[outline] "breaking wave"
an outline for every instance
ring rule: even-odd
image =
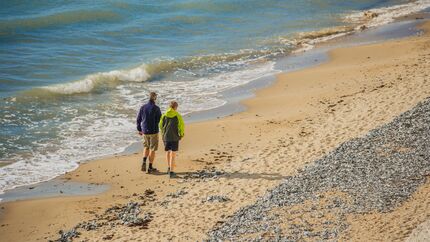
[[[177,71],[184,71],[193,76],[199,77],[195,72],[201,69],[210,72],[220,67],[225,68],[231,66],[236,66],[260,61],[286,55],[292,52],[294,53],[306,51],[312,49],[316,44],[369,28],[386,24],[395,21],[395,19],[409,14],[418,12],[430,7],[430,0],[421,0],[388,7],[376,8],[364,11],[354,12],[349,14],[344,17],[345,26],[337,26],[314,31],[303,32],[288,36],[282,36],[274,40],[269,41],[269,45],[260,49],[246,49],[231,53],[218,54],[187,57],[180,59],[169,59],[157,60],[150,64],[141,64],[140,66],[126,70],[117,70],[92,74],[80,80],[61,84],[56,84],[38,88],[25,92],[25,94],[38,95],[44,95],[48,92],[55,95],[67,95],[89,93],[101,87],[110,88],[115,88],[120,82],[144,82],[154,77]]]
[[[107,72],[103,72],[92,74],[87,76],[83,79],[66,83],[51,85],[37,88],[23,93],[34,96],[43,95],[47,93],[54,94],[60,94],[67,95],[87,93],[91,92],[99,87],[115,87],[117,83],[124,82],[143,82],[149,79],[150,75],[147,70],[147,65],[143,64],[135,68],[127,70],[116,70]]]
[[[189,57],[178,59],[171,59],[157,60],[150,64],[141,64],[140,66],[126,70],[116,70],[91,74],[80,80],[64,83],[35,88],[23,93],[27,96],[45,96],[46,94],[57,95],[68,95],[88,93],[99,90],[101,88],[114,88],[124,82],[144,82],[162,75],[179,71],[185,72],[192,77],[201,77],[200,73],[217,73],[230,70],[235,67],[251,64],[258,62],[265,58],[272,58],[292,51],[289,46],[284,48],[258,50],[242,50],[236,53],[231,53],[216,55],[209,55]]]
[[[316,44],[330,40],[339,37],[347,35],[370,28],[379,26],[393,22],[398,18],[430,8],[430,0],[419,0],[417,1],[412,1],[408,3],[388,7],[376,8],[368,10],[354,12],[347,15],[343,18],[347,25],[343,26],[338,26],[314,31],[298,33],[294,36],[282,37],[279,38],[279,42],[284,43],[288,43],[291,45],[296,46],[294,53],[306,51],[312,49]]]
[[[374,27],[383,25],[394,21],[398,18],[412,13],[416,13],[425,9],[430,8],[430,0],[416,0],[418,1],[413,1],[403,4],[396,5],[388,7],[377,8],[364,11],[355,12],[350,14],[345,17],[345,22],[352,23],[357,25],[356,29],[364,29],[370,27]]]

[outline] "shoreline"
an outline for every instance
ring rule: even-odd
[[[351,46],[371,43],[410,36],[414,31],[408,30],[407,27],[396,25],[400,22],[405,22],[404,19],[394,19],[394,22],[375,27],[369,28],[362,32],[358,30],[333,38],[329,38],[320,42],[319,37],[307,41],[311,41],[314,48],[305,52],[290,53],[286,56],[274,59],[275,63],[275,68],[274,72],[289,72],[317,65],[327,60],[326,54],[329,50],[340,47],[347,43]],[[186,115],[185,119],[189,118],[188,123],[211,120],[220,118],[244,111],[245,107],[240,104],[241,101],[254,96],[255,91],[273,84],[276,74],[271,74],[266,76],[252,81],[246,84],[238,86],[230,90],[220,92],[219,94],[226,103],[226,104],[216,108],[202,111],[194,112],[190,115]],[[66,172],[70,172],[76,169],[80,164],[118,155],[128,155],[136,152],[140,152],[140,143],[137,142],[120,149],[113,153],[96,155],[72,164],[76,167]],[[428,18],[428,9],[425,9],[418,13],[409,13],[407,18],[418,20],[424,18]],[[44,179],[35,183],[30,183],[25,185],[32,185],[53,179],[63,174],[58,174],[48,179]],[[368,24],[373,18],[360,20],[361,24]],[[391,25],[396,30],[394,35],[389,35]],[[357,36],[366,36],[361,38],[353,38]],[[310,55],[307,61],[305,55]],[[367,33],[374,32],[373,36]],[[315,53],[315,57],[312,57],[312,53]],[[294,59],[297,59],[297,63],[294,63]],[[378,29],[383,31],[378,33]],[[14,189],[13,187],[6,190]],[[293,63],[289,63],[291,59]]]
[[[275,69],[278,73],[265,76],[252,81],[246,84],[235,87],[219,93],[227,103],[223,105],[212,109],[199,111],[184,115],[184,119],[188,124],[213,120],[227,117],[245,111],[247,107],[242,104],[243,101],[255,97],[256,91],[273,85],[276,80],[276,76],[283,73],[288,73],[314,67],[329,61],[328,52],[335,49],[343,47],[349,47],[379,43],[386,41],[411,37],[416,36],[420,31],[417,26],[427,21],[430,17],[430,12],[419,13],[420,19],[405,19],[397,21],[360,32],[338,37],[324,42],[318,43],[313,49],[302,52],[292,53],[290,55],[280,58],[275,61]],[[123,152],[114,155],[130,155],[134,153],[143,151],[139,142],[126,147]]]
[[[293,174],[303,166],[304,159],[312,163],[312,158],[319,157],[343,140],[348,140],[348,137],[364,133],[375,123],[363,124],[360,129],[339,137],[331,137],[333,140],[324,145],[308,156],[292,162],[287,166],[286,170],[279,173],[265,173],[266,167],[257,166],[264,174],[252,174],[254,167],[247,167],[248,160],[254,160],[264,154],[255,154],[249,151],[263,147],[262,153],[269,147],[275,147],[284,148],[279,144],[273,143],[280,134],[271,132],[273,128],[285,129],[284,125],[292,127],[286,129],[293,139],[306,139],[314,133],[319,132],[312,128],[312,121],[308,121],[306,116],[310,113],[320,115],[330,118],[332,113],[337,111],[330,111],[338,105],[344,110],[348,105],[336,104],[331,102],[334,97],[349,95],[351,91],[360,90],[362,84],[366,86],[365,90],[380,85],[380,81],[369,80],[368,83],[360,83],[356,80],[348,85],[340,81],[333,83],[319,82],[308,78],[308,83],[298,82],[293,78],[299,78],[301,73],[308,73],[317,70],[321,73],[341,71],[353,67],[340,65],[343,69],[336,70],[337,59],[342,57],[342,53],[352,49],[364,50],[373,46],[390,46],[389,50],[404,42],[419,42],[419,37],[412,37],[407,39],[389,41],[371,45],[342,48],[330,52],[331,60],[318,66],[285,74],[280,74],[277,81],[269,87],[257,91],[254,98],[242,101],[248,108],[243,112],[221,119],[192,124],[193,130],[190,136],[199,142],[199,148],[194,147],[188,139],[184,140],[184,151],[180,153],[178,167],[181,171],[202,169],[206,166],[224,167],[229,172],[228,176],[209,181],[212,190],[234,196],[234,201],[254,200],[256,196],[264,194],[265,190],[289,175]],[[183,197],[193,197],[193,188],[183,188],[183,183],[168,180],[163,176],[149,176],[140,174],[132,170],[139,156],[114,157],[108,158],[101,161],[95,161],[83,164],[76,170],[64,176],[77,181],[92,182],[107,180],[112,180],[112,189],[100,195],[87,198],[78,197],[62,198],[39,199],[10,203],[4,203],[7,212],[11,212],[11,207],[28,208],[33,205],[37,206],[48,207],[60,201],[66,202],[66,207],[71,206],[78,214],[52,227],[65,229],[77,221],[92,218],[88,213],[84,215],[75,208],[80,207],[108,207],[113,203],[105,199],[112,199],[118,202],[130,199],[133,190],[142,192],[142,187],[153,187],[158,197],[165,197],[179,188],[191,190]],[[366,57],[360,51],[356,52],[357,60],[347,60],[356,65],[366,65],[366,61],[378,63],[385,61],[392,64],[384,58],[395,56],[403,51],[394,49],[393,53],[372,53],[371,59]],[[221,204],[210,205],[208,209],[197,208],[205,215],[209,215],[219,208],[221,213],[229,214],[230,211],[234,211],[243,206],[243,202],[236,204],[232,204],[227,208]],[[416,96],[404,104],[373,122],[379,123],[387,122],[391,117],[410,106],[419,97]],[[301,95],[301,99],[316,105],[324,106],[324,112],[319,114],[318,110],[322,107],[297,103],[297,94],[290,93],[288,97],[283,96],[282,90],[289,90],[293,89]],[[177,202],[173,199],[167,199],[174,209],[187,204],[183,202]],[[218,154],[219,150],[224,150],[233,156],[232,160],[224,159],[223,154]],[[227,185],[232,178],[238,187],[223,189],[223,185]],[[286,103],[291,109],[281,111],[276,103]],[[277,157],[278,160],[269,166],[282,166],[282,157]],[[187,182],[195,185],[191,186],[202,190],[202,183]],[[157,161],[163,169],[162,162],[163,158],[159,151]],[[198,238],[201,234],[194,232],[189,234],[190,238]],[[18,211],[12,208],[14,212],[23,213],[27,211],[34,215],[35,211],[28,210]],[[245,192],[241,195],[233,192],[239,187]],[[258,186],[255,181],[264,180],[264,187]],[[51,239],[55,231],[45,232]],[[129,178],[128,186],[124,186],[124,178]],[[343,90],[341,91],[329,91],[332,87]],[[196,215],[190,220],[197,221],[200,216]],[[231,144],[224,142],[234,140],[236,147]],[[132,232],[125,232],[125,237],[132,236]],[[195,223],[188,228],[200,228]],[[180,236],[184,236],[184,232],[174,231]],[[308,124],[301,127],[295,127],[304,122]],[[208,140],[201,136],[213,137],[213,140]],[[301,148],[300,141],[293,148]],[[349,102],[354,105],[354,99],[341,102]],[[107,171],[103,172],[101,165],[105,165]],[[212,217],[209,222],[202,218],[203,222],[213,223]],[[156,210],[162,215],[167,215],[168,213]],[[194,161],[201,158],[205,158],[203,162]],[[214,148],[214,144],[218,144],[217,150],[212,151]],[[224,130],[236,130],[230,134]],[[243,155],[236,155],[244,151],[248,152]],[[203,197],[208,192],[196,196]],[[156,229],[155,225],[151,225],[150,229]],[[137,188],[130,187],[134,182]],[[245,187],[248,182],[251,190]],[[249,122],[243,125],[243,120],[247,120]],[[343,75],[352,76],[344,71]],[[251,138],[255,138],[255,142],[250,142]],[[247,179],[256,179],[252,183]],[[322,83],[327,84],[327,87],[321,86]],[[158,224],[164,221],[153,221]],[[211,126],[215,130],[207,130]],[[332,74],[332,79],[338,75]],[[236,138],[237,134],[244,135]],[[268,149],[268,153],[275,151]],[[189,206],[198,206],[193,203]],[[83,201],[90,202],[85,205]],[[266,159],[264,164],[269,164]],[[317,104],[320,100],[323,104]],[[322,127],[324,131],[328,127]],[[212,156],[206,153],[214,153]],[[120,172],[123,176],[117,176]],[[99,212],[103,209],[95,209]],[[302,145],[307,142],[301,141]],[[206,230],[201,228],[197,231]],[[220,217],[219,213],[214,215]],[[319,100],[314,100],[316,96]],[[118,163],[123,163],[125,167]],[[144,179],[144,183],[139,179]],[[6,212],[4,216],[9,216]],[[20,218],[15,218],[18,222]],[[190,152],[186,150],[195,150]]]
[[[277,75],[301,70],[314,67],[329,61],[328,53],[332,50],[343,47],[351,47],[410,37],[420,33],[416,27],[430,17],[430,13],[425,12],[417,15],[425,19],[405,20],[397,20],[391,23],[365,30],[365,31],[342,36],[319,43],[312,49],[302,52],[292,53],[287,56],[279,58],[275,61],[275,70],[276,74],[271,74],[254,80],[246,84],[224,91],[219,94],[227,103],[219,107],[207,110],[199,111],[184,115],[184,120],[189,124],[214,120],[231,116],[246,111],[246,106],[241,103],[247,99],[253,98],[258,90],[269,87],[275,83]],[[79,168],[79,166],[86,163],[104,159],[135,154],[142,151],[141,142],[136,142],[124,148],[123,152],[118,152],[100,156],[79,162],[77,168],[66,172],[66,174]],[[1,196],[7,196],[11,191],[13,194],[16,189],[23,191],[20,187],[38,186],[39,184],[59,179],[65,175],[61,174],[52,178],[40,182],[23,185],[9,189],[0,194],[0,204],[2,200]],[[13,163],[5,163],[6,166]],[[390,32],[395,32],[395,34],[390,34]]]

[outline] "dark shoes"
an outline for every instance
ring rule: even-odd
[[[141,171],[145,172],[146,170],[146,162],[143,162],[141,167]]]
[[[152,164],[149,164],[149,166],[147,170],[146,167],[146,161],[143,161],[141,168],[142,173],[143,172],[147,172],[148,174],[159,171],[156,168],[152,167],[151,168]]]
[[[178,177],[176,173],[170,170],[170,167],[168,167],[167,171],[167,175],[168,174],[170,178],[177,178]]]
[[[169,171],[169,177],[172,178],[177,178],[177,174],[175,172],[171,171]]]
[[[158,172],[158,170],[156,168],[152,167],[148,167],[147,171],[146,168],[146,162],[143,162],[142,164],[141,171],[145,172],[146,170],[148,174],[155,173],[153,172]],[[169,177],[172,178],[177,178],[177,174],[175,172],[171,171],[170,170],[170,166],[167,171],[167,174],[169,174]]]
[[[152,168],[148,168],[147,174],[148,172],[148,174],[159,171],[155,168],[153,166]]]

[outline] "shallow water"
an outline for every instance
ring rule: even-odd
[[[78,162],[105,155],[120,152],[136,140],[134,119],[136,111],[145,99],[149,90],[158,92],[163,110],[170,99],[179,100],[181,113],[190,113],[220,107],[227,102],[221,93],[276,73],[275,62],[298,49],[309,49],[317,42],[350,32],[365,20],[359,18],[364,10],[375,9],[380,15],[369,26],[378,25],[392,21],[393,17],[422,9],[430,5],[430,1],[377,1],[373,0],[351,1],[328,0],[252,1],[239,0],[231,1],[128,1],[25,1],[2,1],[0,9],[0,123],[0,160],[14,161],[14,163],[0,168],[0,192],[13,187],[45,180],[77,167]]]

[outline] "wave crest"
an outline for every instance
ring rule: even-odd
[[[155,77],[179,70],[186,71],[194,76],[198,76],[192,71],[202,68],[209,68],[225,67],[229,65],[240,65],[246,63],[251,63],[261,58],[275,56],[286,51],[277,49],[259,50],[242,50],[236,53],[229,53],[217,55],[211,55],[188,57],[180,59],[169,59],[159,60],[147,65],[143,64],[135,68],[127,70],[117,70],[92,74],[87,76],[81,80],[41,87],[25,92],[26,95],[34,95],[39,96],[46,93],[67,95],[88,93],[103,87],[108,88],[114,88],[121,82],[143,82],[148,80],[152,77]]]
[[[143,82],[149,79],[150,75],[147,71],[147,67],[145,63],[140,66],[129,70],[116,70],[108,72],[103,72],[89,75],[83,79],[76,81],[62,84],[58,84],[42,87],[38,89],[47,91],[51,93],[58,94],[63,94],[67,95],[76,94],[87,93],[92,91],[98,87],[103,86],[110,86],[114,85],[119,82]]]
[[[368,27],[374,27],[383,25],[392,22],[397,18],[413,13],[421,11],[430,7],[430,0],[419,0],[415,1],[412,1],[408,3],[387,7],[377,8],[364,11],[355,12],[346,16],[344,19],[347,22],[360,25],[356,29],[364,29]]]
[[[308,32],[303,32],[291,37],[292,36],[284,37],[280,37],[278,41],[281,43],[289,43],[297,48],[292,52],[295,53],[309,50],[313,48],[315,44],[323,42],[369,28],[379,26],[393,22],[397,18],[413,13],[421,11],[430,7],[430,0],[419,0],[415,1],[412,1],[408,3],[387,7],[377,8],[352,13],[344,17],[344,21],[348,23],[348,26],[339,26]]]
[[[284,55],[292,52],[295,53],[309,50],[313,48],[315,44],[355,32],[369,27],[373,27],[389,23],[402,16],[423,10],[430,7],[430,0],[419,0],[403,4],[387,7],[371,9],[365,11],[355,12],[344,17],[344,20],[349,23],[349,26],[339,26],[315,31],[299,33],[293,36],[284,36],[280,37],[275,40],[268,41],[270,47],[261,49],[247,49],[232,53],[185,57],[181,59],[166,59],[158,60],[148,65],[143,64],[138,67],[128,70],[117,70],[93,74],[89,75],[83,79],[77,81],[37,88],[37,94],[41,89],[46,95],[46,91],[52,94],[61,94],[66,95],[86,93],[91,92],[99,87],[114,87],[120,82],[142,82],[146,81],[150,78],[180,70],[184,70],[197,76],[198,75],[191,71],[201,68],[216,69],[216,66],[240,65],[244,63],[250,63]],[[25,94],[31,93],[34,94],[36,90],[31,90]]]

